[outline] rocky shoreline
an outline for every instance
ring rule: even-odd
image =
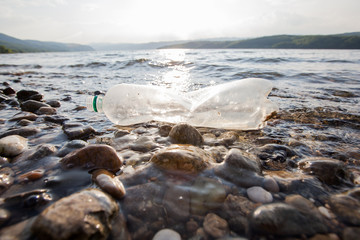
[[[4,87],[0,96],[0,108],[9,118],[1,119],[0,146],[0,239],[219,239],[356,239],[360,234],[360,152],[357,143],[348,144],[342,135],[331,134],[333,129],[345,127],[358,134],[360,121],[360,116],[335,112],[331,109],[311,109],[283,110],[268,118],[268,127],[257,131],[233,131],[190,126],[185,123],[176,125],[157,122],[151,122],[125,127],[113,126],[104,132],[97,131],[88,123],[80,122],[58,113],[64,103],[56,100],[46,101],[40,92],[33,90],[14,91],[8,83],[3,83]],[[84,108],[80,106],[76,110],[80,116]]]

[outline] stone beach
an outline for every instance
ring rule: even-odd
[[[60,108],[64,103],[59,100],[47,104],[42,94],[34,90],[9,91],[9,86],[1,92],[1,109],[9,112],[9,119],[2,119],[0,146],[1,159],[0,178],[1,193],[0,208],[0,239],[227,239],[353,239],[360,232],[360,221],[359,150],[332,153],[320,152],[300,140],[301,133],[277,132],[280,125],[287,121],[297,124],[304,121],[310,122],[316,128],[326,127],[325,123],[311,122],[315,115],[307,114],[299,119],[290,112],[280,112],[268,119],[268,126],[262,130],[252,131],[233,131],[191,126],[185,123],[177,124],[150,122],[125,127],[114,126],[105,133],[97,131],[89,124],[77,122],[57,114],[56,108]],[[324,142],[322,134],[309,136],[320,143]],[[359,119],[354,117],[351,124],[359,124]],[[317,122],[323,120],[316,116]],[[83,110],[79,107],[78,114]]]
[[[14,55],[0,68],[0,238],[21,240],[54,239],[160,240],[164,239],[213,240],[273,239],[350,240],[360,238],[360,118],[358,109],[360,96],[353,65],[358,69],[357,54],[347,62],[331,62],[340,53],[315,52],[319,66],[314,67],[312,51],[297,51],[283,57],[281,52],[244,51],[238,52],[230,51],[216,55],[203,51],[189,53],[185,61],[171,61],[151,55],[136,55],[115,53],[61,54]],[[248,131],[210,128],[183,123],[175,124],[153,121],[127,126],[113,125],[104,115],[87,112],[83,98],[106,89],[117,81],[145,84],[154,82],[137,82],[135,78],[157,76],[161,73],[182,68],[195,68],[189,75],[196,80],[191,86],[197,89],[220,77],[222,82],[247,77],[262,77],[274,80],[276,86],[268,97],[279,105],[280,110],[267,118],[267,124],[263,129]],[[186,81],[176,75],[174,84]],[[334,66],[334,73],[321,66]],[[341,84],[332,84],[334,76]],[[253,65],[250,69],[242,74],[243,69]],[[26,61],[40,65],[27,65]],[[326,80],[326,85],[318,83]]]

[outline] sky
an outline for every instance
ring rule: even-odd
[[[212,38],[247,38],[280,34],[296,34],[300,35],[317,34],[331,34],[360,31],[360,0],[183,0],[179,1],[169,0],[0,0],[0,32],[21,39],[78,43],[86,44],[95,43],[140,43],[161,41],[188,40]]]

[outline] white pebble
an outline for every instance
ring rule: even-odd
[[[2,156],[9,157],[13,157],[18,155],[27,149],[28,145],[27,143],[27,139],[18,135],[11,135],[0,139],[0,155]]]
[[[153,240],[181,240],[181,238],[180,234],[175,231],[171,229],[162,229],[156,233],[152,239]]]
[[[257,203],[269,203],[273,201],[273,199],[272,194],[261,187],[255,186],[247,189],[247,194],[250,200]]]
[[[322,206],[321,206],[319,207],[318,208],[319,212],[324,216],[330,219],[332,218],[331,214],[328,209]]]

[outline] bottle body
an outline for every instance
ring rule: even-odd
[[[174,123],[185,122],[195,126],[200,126],[216,128],[235,129],[258,129],[264,126],[264,122],[267,116],[273,112],[278,110],[277,106],[266,98],[272,89],[271,81],[261,79],[246,79],[222,84],[215,86],[202,89],[182,95],[160,87],[128,84],[120,84],[113,87],[102,97],[91,98],[87,104],[89,108],[99,112],[104,112],[107,117],[114,123],[120,125],[128,125],[145,122],[153,120]]]

